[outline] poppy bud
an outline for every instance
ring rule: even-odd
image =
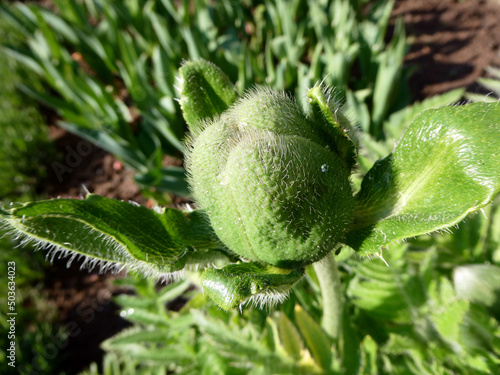
[[[213,228],[223,243],[231,250],[243,258],[289,269],[310,264],[322,258],[341,240],[345,228],[349,224],[353,209],[353,200],[349,177],[350,171],[336,149],[315,119],[305,115],[297,103],[284,94],[265,88],[258,88],[243,97],[216,119],[200,127],[188,142],[187,167],[190,177],[191,190],[197,203],[207,212]]]

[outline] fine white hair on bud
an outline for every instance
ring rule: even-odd
[[[342,157],[337,151],[336,140],[321,121],[305,114],[297,103],[285,93],[276,91],[267,87],[257,86],[247,92],[222,114],[211,121],[203,123],[188,137],[186,163],[192,195],[199,206],[207,212],[212,226],[223,243],[231,250],[245,259],[267,263],[278,267],[293,268],[310,264],[322,258],[342,239],[343,233],[350,221],[353,209],[353,198],[349,179],[350,171]],[[339,124],[349,123],[338,111]]]

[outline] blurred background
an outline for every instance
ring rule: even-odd
[[[80,198],[86,190],[110,198],[134,201],[151,208],[155,205],[178,207],[190,202],[182,161],[186,128],[176,97],[176,73],[183,60],[201,58],[214,62],[227,73],[240,93],[258,83],[291,92],[306,110],[305,92],[320,81],[333,88],[350,119],[358,126],[363,146],[353,184],[355,189],[376,160],[389,154],[415,115],[423,109],[472,101],[498,101],[500,93],[500,2],[496,0],[302,0],[246,1],[223,0],[45,0],[1,3],[0,10],[0,201],[4,206],[48,198]],[[163,284],[124,274],[113,275],[80,269],[80,262],[49,256],[0,231],[0,266],[6,271],[8,262],[16,262],[17,321],[16,325],[17,369],[7,367],[7,334],[0,336],[0,373],[33,374],[220,374],[325,373],[324,361],[338,361],[339,373],[464,374],[500,374],[500,215],[497,201],[450,232],[413,239],[389,251],[390,275],[384,265],[342,252],[339,259],[346,296],[354,322],[351,330],[361,343],[351,363],[340,363],[337,353],[322,349],[307,334],[321,317],[319,288],[314,274],[297,286],[288,301],[271,311],[254,309],[226,313],[218,309],[188,280]],[[1,326],[6,329],[7,276],[0,284]],[[383,291],[383,295],[369,295],[370,287]],[[459,281],[466,277],[472,281],[464,287]],[[306,312],[305,324],[296,311]]]

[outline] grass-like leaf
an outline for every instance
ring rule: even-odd
[[[306,343],[316,362],[327,372],[329,371],[332,363],[332,344],[318,323],[304,310],[299,305],[295,305],[295,318],[299,329],[303,336]]]
[[[300,360],[304,347],[303,342],[297,329],[290,320],[285,314],[281,314],[278,320],[277,325],[281,342],[284,348],[289,355],[296,360]]]

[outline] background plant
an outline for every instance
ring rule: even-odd
[[[466,98],[472,101],[479,102],[488,102],[493,103],[498,101],[500,96],[500,70],[498,67],[488,66],[485,71],[490,75],[490,78],[479,78],[477,82],[481,88],[488,91],[488,95],[482,95],[475,93],[469,92],[466,94]]]
[[[49,138],[48,129],[42,118],[34,101],[27,99],[17,91],[16,85],[24,79],[32,82],[34,86],[41,89],[40,82],[30,70],[23,67],[10,57],[4,56],[0,62],[0,78],[2,82],[0,89],[0,114],[0,151],[2,155],[0,162],[0,200],[11,200],[33,199],[35,192],[47,178],[49,174],[48,167],[49,162],[55,159],[56,155],[55,149]],[[12,30],[4,23],[0,23],[0,40],[4,43],[22,40],[22,35]]]
[[[59,125],[115,155],[136,171],[136,180],[144,186],[152,186],[181,195],[188,195],[182,168],[163,165],[163,155],[181,156],[184,125],[179,107],[175,100],[175,73],[182,60],[204,58],[215,63],[228,73],[240,93],[255,83],[266,83],[276,88],[294,92],[298,98],[303,97],[309,87],[320,81],[337,87],[340,97],[345,98],[363,129],[379,139],[384,137],[383,123],[389,114],[408,103],[402,63],[406,47],[403,25],[397,21],[392,39],[387,43],[390,14],[394,1],[388,0],[366,5],[364,1],[254,1],[238,2],[226,0],[215,3],[207,1],[131,1],[55,1],[56,12],[37,6],[18,3],[13,7],[1,6],[0,11],[4,20],[28,37],[28,41],[24,47],[8,46],[6,51],[39,75],[50,88],[49,92],[27,85],[23,88],[25,92],[57,111],[61,118]]]
[[[44,198],[40,193],[41,187],[46,183],[50,172],[48,164],[57,158],[57,154],[48,134],[48,128],[38,110],[36,103],[20,94],[16,89],[16,85],[25,79],[40,88],[37,77],[8,56],[3,56],[0,60],[0,129],[0,201],[7,205],[11,202],[21,202]],[[51,373],[57,366],[57,360],[49,360],[41,354],[53,338],[63,340],[66,333],[56,325],[57,315],[54,306],[48,301],[41,291],[47,264],[42,253],[26,253],[18,241],[7,236],[4,230],[0,229],[0,268],[4,270],[0,287],[0,303],[2,307],[0,313],[2,332],[7,332],[7,299],[8,293],[7,266],[8,262],[16,262],[17,322],[17,350],[18,360],[23,363],[14,372],[25,374],[33,367]],[[22,39],[22,35],[8,28],[4,23],[0,23],[0,43],[19,43]],[[9,346],[6,333],[1,335],[0,342],[0,367],[5,374],[11,373],[7,365],[6,350]]]
[[[493,309],[485,299],[468,296],[459,291],[460,277],[449,278],[449,274],[443,272],[440,258],[449,247],[427,246],[436,241],[436,237],[427,239],[426,243],[403,245],[392,249],[386,260],[390,265],[389,269],[382,261],[361,260],[355,255],[345,255],[338,259],[347,300],[347,311],[351,317],[349,334],[353,336],[355,345],[338,349],[328,344],[329,340],[316,322],[321,320],[321,293],[313,270],[309,269],[309,279],[298,284],[287,301],[274,312],[246,309],[241,313],[220,311],[196,289],[182,295],[190,301],[178,312],[171,311],[172,301],[166,297],[175,298],[190,284],[185,281],[179,282],[157,292],[152,280],[124,280],[120,282],[134,285],[136,296],[118,298],[123,307],[121,314],[134,323],[133,327],[102,344],[108,353],[103,365],[110,374],[154,373],[154,369],[162,368],[184,374],[199,373],[225,374],[229,373],[284,374],[340,373],[381,374],[399,373],[410,374],[458,374],[493,373],[498,369],[499,335],[498,307]],[[471,262],[456,248],[454,261],[450,266],[461,272],[458,265]],[[489,281],[497,275],[498,269],[489,265],[488,277]],[[481,291],[488,293],[496,288],[491,282]],[[475,216],[472,221],[485,223],[481,216]],[[475,243],[462,243],[466,248],[473,247]],[[97,374],[95,364],[88,373]],[[490,237],[484,243],[495,244]],[[475,277],[485,280],[478,272]],[[480,291],[474,286],[473,294]],[[494,225],[498,226],[498,213]]]

